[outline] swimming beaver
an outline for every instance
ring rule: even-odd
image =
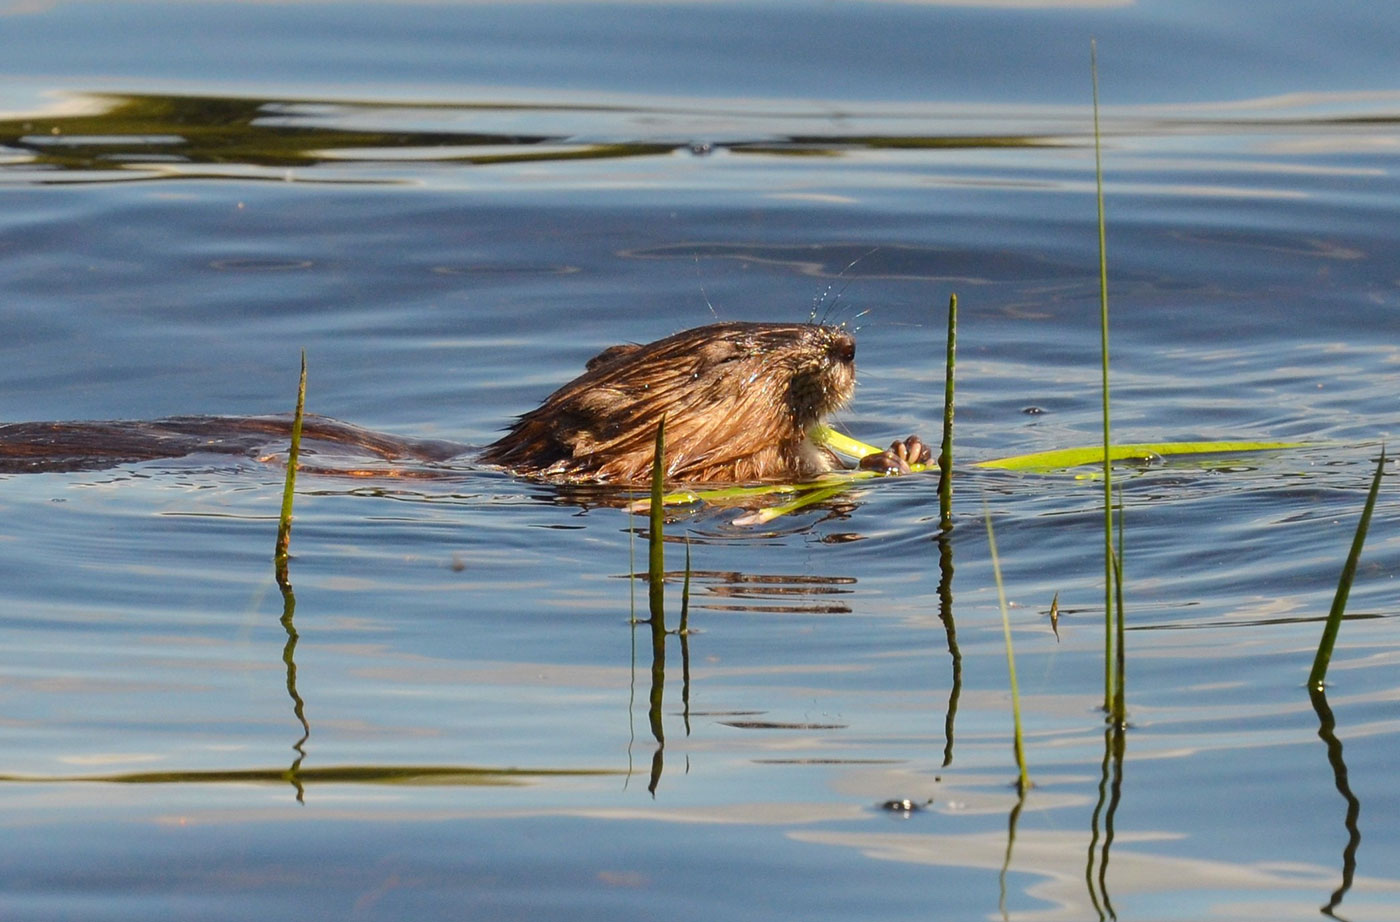
[[[728,322],[691,329],[646,345],[612,346],[589,361],[585,373],[554,392],[539,407],[519,418],[506,435],[485,449],[481,459],[521,473],[572,480],[641,483],[650,477],[656,428],[663,415],[666,421],[666,465],[668,479],[692,482],[749,482],[803,479],[841,467],[837,457],[811,439],[810,432],[850,399],[855,385],[855,340],[848,331],[825,325]],[[907,471],[909,463],[928,460],[929,450],[912,437],[862,464],[869,468]]]
[[[519,474],[557,480],[639,484],[649,479],[657,424],[666,417],[668,479],[699,483],[799,480],[841,467],[831,451],[813,442],[810,431],[850,399],[854,389],[854,338],[847,331],[826,325],[729,322],[687,330],[646,345],[612,346],[589,361],[584,373],[549,396],[540,407],[520,417],[505,436],[484,449],[479,459]],[[290,433],[287,417],[176,417],[151,421],[0,424],[0,472],[92,469],[124,462],[214,452],[254,455]],[[402,439],[321,417],[307,416],[303,438],[384,458],[440,462],[464,453],[467,447],[447,442]],[[912,437],[860,462],[863,468],[894,472],[928,460],[931,451]]]

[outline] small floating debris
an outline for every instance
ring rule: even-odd
[[[879,805],[881,809],[907,817],[913,813],[924,810],[932,803],[932,799],[921,802],[917,802],[906,798],[887,800]]]

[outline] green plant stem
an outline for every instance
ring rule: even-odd
[[[1096,41],[1091,40],[1091,80],[1092,84],[1099,274],[1102,387],[1104,510],[1105,628],[1104,685],[1104,709],[1112,710],[1114,698],[1114,625],[1113,616],[1114,586],[1111,445],[1109,359],[1108,295],[1105,219],[1096,48]]]
[[[952,494],[953,444],[957,310],[957,294],[950,294],[946,342],[944,408],[941,449],[938,460],[939,467],[940,527],[945,530],[952,527],[951,508]]]
[[[662,500],[664,493],[664,470],[665,420],[664,415],[657,427],[651,487],[651,500],[649,514],[649,556],[648,579],[650,616],[654,625],[664,624],[664,539],[663,535],[665,512]]]
[[[984,498],[983,507],[991,559],[1003,626],[1008,665],[1009,685],[1012,702],[1014,737],[1014,751],[1019,773],[1018,790],[1024,794],[1031,786],[1025,757],[1019,701],[1019,695],[1011,631],[1009,623],[1009,610],[1005,595],[991,517]]]
[[[1318,692],[1324,688],[1326,672],[1330,661],[1372,515],[1377,499],[1386,461],[1385,449],[1382,445],[1381,453],[1364,508],[1356,529],[1348,556],[1345,563],[1308,680],[1308,687]]]
[[[291,433],[286,475],[279,519],[279,527],[275,548],[274,561],[284,570],[289,551],[289,545],[293,508],[294,491],[302,430],[307,376],[306,355],[304,348],[301,353],[301,364],[298,391]]]

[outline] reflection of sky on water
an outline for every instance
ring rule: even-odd
[[[1296,862],[1250,862],[1184,857],[1152,851],[1150,843],[1177,839],[1174,834],[1137,831],[1117,833],[1109,858],[1107,891],[1121,917],[1214,918],[1273,920],[1298,917],[1298,900],[1281,900],[1278,895],[1285,892],[1320,904],[1339,879],[1336,868]],[[1053,908],[1023,907],[1014,914],[1017,919],[1078,921],[1098,917],[1085,882],[1088,832],[1054,832],[1029,829],[1025,814],[1013,846],[1008,885],[1020,894],[1050,903]],[[796,829],[788,834],[798,841],[858,850],[861,854],[882,860],[988,871],[999,871],[1006,859],[1007,841],[1004,831],[968,835],[904,834],[854,834]],[[1400,877],[1357,877],[1348,904],[1365,905],[1367,895],[1400,893]],[[1024,886],[1019,878],[1023,874],[1037,879]],[[1255,899],[1252,894],[1272,894]]]

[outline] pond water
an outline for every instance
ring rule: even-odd
[[[763,526],[737,526],[733,507],[677,509],[669,533],[691,537],[691,634],[654,655],[650,631],[632,623],[642,522],[593,497],[454,462],[421,477],[304,475],[298,482],[290,617],[271,565],[283,468],[211,455],[73,473],[0,475],[0,909],[5,919],[719,919],[1395,919],[1400,912],[1400,805],[1392,779],[1400,739],[1399,504],[1385,481],[1322,701],[1303,686],[1382,442],[1396,431],[1400,228],[1400,8],[1383,4],[1053,3],[180,3],[0,2],[0,421],[289,412],[304,347],[310,410],[387,432],[483,444],[606,347],[720,320],[805,321],[815,309],[858,328],[860,389],[838,426],[867,442],[938,433],[947,297],[960,300],[955,526],[940,542],[934,477],[884,478]],[[1127,732],[1103,721],[1102,492],[1076,473],[1016,474],[973,468],[973,461],[1100,440],[1098,300],[1089,39],[1100,42],[1116,441],[1287,440],[1304,448],[1124,468]],[[1032,790],[1018,798],[1006,656],[982,505],[992,517],[1008,594]]]

